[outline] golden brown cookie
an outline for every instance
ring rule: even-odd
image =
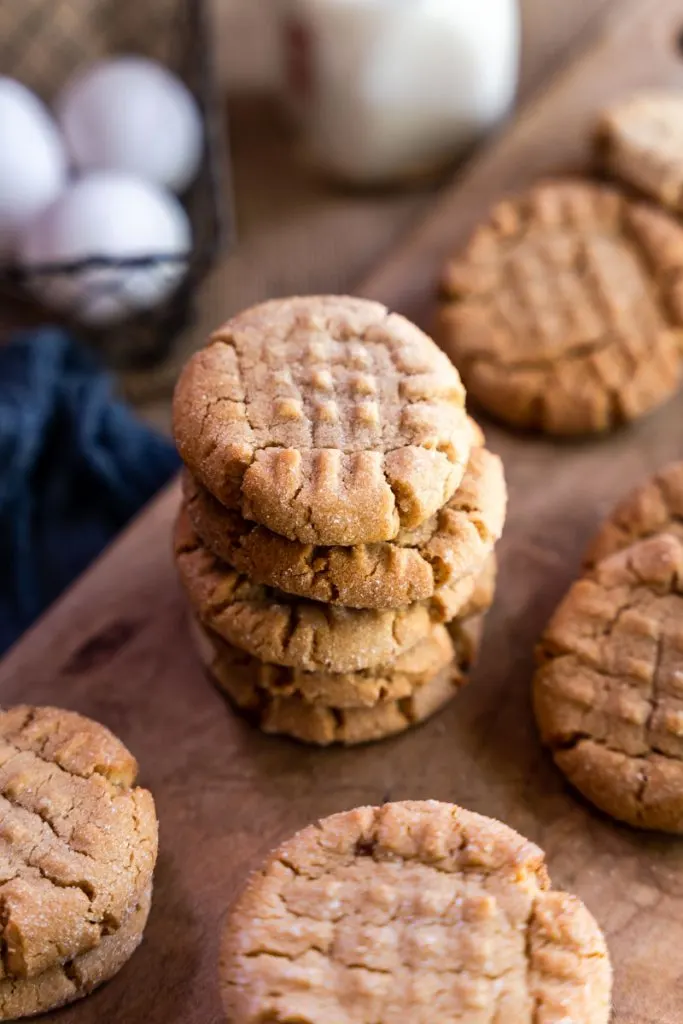
[[[123,745],[104,727],[69,711],[21,706],[0,712],[0,936],[3,952],[0,962],[0,986],[33,979],[99,947],[105,938],[114,936],[135,911],[151,884],[157,851],[157,824],[152,794],[134,785],[138,765]]]
[[[506,825],[447,803],[408,801],[376,807],[364,807],[331,816],[299,832],[271,854],[261,869],[254,873],[227,918],[222,947],[220,978],[225,1011],[232,1024],[256,1024],[264,1021],[339,1022],[345,1024],[433,1024],[437,1022],[491,1024],[607,1024],[610,1016],[611,968],[604,938],[594,918],[576,897],[551,889],[542,851]]]
[[[216,555],[255,582],[274,587],[297,596],[354,608],[396,608],[432,597],[440,587],[451,586],[480,571],[501,534],[506,513],[506,491],[502,460],[481,446],[471,450],[468,469],[457,491],[446,505],[419,528],[401,531],[394,541],[349,547],[309,545],[289,540],[265,528],[246,521],[239,512],[227,510],[187,473],[182,486],[188,515],[199,537]]]
[[[608,171],[677,212],[683,211],[683,93],[679,90],[645,90],[617,103],[605,112],[600,120],[597,136],[601,160]]]
[[[683,543],[672,535],[664,534],[640,541],[599,563],[593,572],[573,585],[549,624],[539,648],[539,665],[534,684],[535,712],[543,741],[550,747],[555,761],[571,783],[603,811],[636,827],[683,834]]]
[[[676,462],[665,467],[643,484],[632,491],[614,510],[605,521],[597,536],[590,546],[584,560],[586,567],[591,568],[599,561],[641,539],[664,532],[672,534],[683,540],[683,462]]]
[[[300,690],[290,695],[281,695],[259,685],[263,677],[261,664],[236,647],[221,650],[221,657],[213,660],[209,672],[216,685],[229,697],[233,704],[265,732],[323,746],[339,743],[348,746],[388,738],[424,721],[453,699],[467,682],[467,673],[477,655],[483,629],[483,616],[476,616],[464,621],[457,630],[450,629],[456,660],[451,657],[443,667],[403,696],[386,695],[371,706],[351,705],[350,701],[335,706],[309,700],[314,688],[310,685],[308,698]],[[391,691],[395,679],[389,674],[384,681],[379,677],[374,680],[376,688]],[[329,678],[329,690],[340,692],[343,680]],[[350,677],[346,676],[346,692],[350,695]],[[414,649],[415,659],[425,654]]]
[[[393,664],[353,672],[335,673],[322,670],[309,671],[261,662],[227,643],[215,632],[205,627],[192,615],[190,622],[191,632],[202,661],[213,677],[220,679],[232,672],[235,665],[241,666],[255,688],[269,697],[289,697],[298,695],[306,702],[338,707],[370,707],[381,701],[403,699],[430,680],[455,657],[462,670],[473,662],[479,643],[481,627],[479,622],[472,623],[468,621],[486,612],[492,604],[495,590],[496,570],[495,556],[490,556],[484,571],[479,578],[474,592],[461,617],[454,620],[446,627],[435,624],[426,638],[397,658]]]
[[[7,979],[0,981],[0,1021],[11,1021],[48,1012],[87,996],[96,988],[116,975],[130,958],[141,943],[150,908],[152,892],[150,888],[142,895],[138,904],[115,932],[105,935],[97,946],[67,962],[52,966],[35,978]]]
[[[443,274],[443,298],[439,315],[438,339],[459,368],[469,393],[487,410],[513,425],[566,435],[605,431],[642,415],[666,400],[679,386],[682,370],[683,316],[683,228],[667,214],[646,203],[633,201],[614,188],[580,180],[545,182],[518,198],[501,202],[474,234],[462,257],[450,261]]]
[[[397,609],[350,609],[292,597],[279,591],[256,584],[218,560],[202,543],[192,528],[185,510],[181,509],[175,529],[175,557],[182,585],[192,609],[202,623],[227,641],[263,661],[313,671],[321,669],[342,673],[390,663],[429,634],[434,623],[449,621],[465,607],[475,592],[477,577],[473,576],[451,587],[440,588],[430,600]]]
[[[398,699],[386,698],[371,706],[330,706],[309,702],[298,694],[291,696],[275,696],[254,686],[255,675],[252,664],[247,665],[239,658],[229,666],[226,661],[214,662],[210,674],[218,686],[240,710],[267,734],[286,736],[302,742],[319,746],[338,744],[349,746],[385,739],[404,731],[428,718],[455,697],[467,680],[456,664],[449,664],[405,697]],[[474,620],[470,620],[470,628],[474,631]]]
[[[194,641],[202,661],[212,677],[219,681],[241,673],[255,693],[263,694],[266,699],[299,697],[304,704],[317,704],[325,707],[350,708],[373,707],[381,702],[403,699],[432,679],[454,659],[454,646],[448,629],[442,625],[435,625],[430,634],[413,648],[403,654],[391,665],[349,673],[311,672],[261,662],[235,647],[225,643],[219,636],[192,619],[191,626]],[[470,646],[469,659],[474,655],[474,641],[461,630],[462,644]]]
[[[233,670],[213,676],[218,686],[246,716],[252,720],[264,733],[289,737],[298,741],[318,746],[337,744],[352,746],[385,739],[403,732],[425,720],[446,705],[459,691],[467,680],[454,664],[447,667],[407,697],[400,700],[385,700],[372,707],[331,707],[308,703],[298,696],[272,698],[253,688],[250,679]]]
[[[363,544],[394,539],[401,529],[419,526],[449,500],[462,478],[469,454],[470,434],[464,408],[464,391],[457,371],[434,343],[413,324],[377,303],[349,297],[317,296],[274,300],[245,311],[224,325],[187,364],[177,385],[174,403],[174,433],[179,452],[192,473],[222,504],[288,538],[311,544]]]

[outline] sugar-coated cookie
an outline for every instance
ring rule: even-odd
[[[452,586],[481,570],[502,532],[506,511],[506,487],[501,459],[480,445],[471,449],[467,470],[458,488],[447,504],[418,528],[401,531],[393,541],[344,547],[313,545],[291,540],[244,519],[239,512],[225,508],[200,484],[186,473],[183,482],[186,510],[196,532],[214,554],[254,581],[300,597],[355,608],[396,608],[433,597],[440,587]]]
[[[394,539],[401,530],[418,527],[448,501],[463,477],[469,453],[470,432],[464,408],[464,391],[457,371],[429,337],[408,321],[376,302],[341,296],[316,296],[273,300],[240,313],[215,333],[207,346],[192,357],[181,374],[174,398],[174,436],[181,456],[192,473],[222,504],[290,539],[312,544],[341,545],[369,543]]]
[[[604,939],[595,920],[578,898],[551,889],[542,851],[505,825],[450,804],[427,801],[358,808],[322,820],[285,841],[253,876],[226,919],[219,973],[226,1015],[231,1024],[255,1024],[266,1020],[315,1022],[319,1024],[405,1024],[432,1024],[436,1021],[465,1021],[469,1024],[526,1024],[539,1023],[607,1024],[610,1015],[611,967]]]

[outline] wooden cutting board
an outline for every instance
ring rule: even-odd
[[[607,932],[615,967],[615,1020],[620,1024],[680,1024],[683,1020],[683,842],[639,834],[603,818],[569,791],[539,746],[530,713],[529,694],[534,642],[575,572],[584,547],[602,515],[624,491],[660,465],[683,454],[683,400],[681,396],[641,424],[606,439],[578,445],[517,436],[490,425],[489,442],[505,459],[510,487],[510,516],[500,551],[501,569],[497,602],[488,624],[485,648],[470,687],[449,709],[409,735],[360,749],[319,751],[262,736],[233,716],[202,675],[188,640],[184,611],[171,560],[169,533],[179,496],[175,488],[161,497],[0,665],[1,701],[62,704],[102,720],[125,740],[140,759],[143,779],[156,796],[162,828],[154,906],[144,945],[120,976],[90,999],[58,1016],[62,1024],[124,1021],[128,1024],[218,1024],[222,1019],[215,975],[219,929],[223,911],[248,872],[278,840],[315,818],[359,804],[395,799],[430,797],[454,801],[505,821],[546,848],[554,882],[581,895]],[[683,25],[681,0],[633,0],[608,24],[598,41],[450,188],[404,246],[358,290],[429,324],[435,274],[443,259],[500,193],[525,186],[540,175],[585,166],[589,159],[588,134],[600,105],[638,85],[683,84],[678,38]]]

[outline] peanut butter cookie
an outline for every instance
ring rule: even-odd
[[[385,699],[367,707],[331,706],[308,702],[300,695],[277,697],[255,686],[254,664],[247,665],[240,659],[231,664],[214,662],[211,671],[212,678],[233,703],[265,733],[290,737],[304,743],[320,746],[339,744],[350,746],[386,739],[422,722],[442,708],[455,697],[467,680],[463,670],[455,663],[451,663],[403,698]],[[475,642],[474,632],[481,623],[469,619],[467,628],[472,634],[470,645]]]
[[[604,113],[600,121],[597,135],[600,156],[604,165],[612,174],[648,194],[676,212],[683,210],[683,91],[648,90],[629,97],[613,106]]]
[[[643,538],[666,532],[683,540],[683,462],[676,462],[665,467],[642,485],[638,487],[620,502],[604,523],[585,556],[585,566],[593,568],[597,562]]]
[[[460,370],[468,391],[485,409],[513,425],[567,435],[604,431],[643,415],[665,401],[680,385],[683,360],[683,228],[669,215],[646,203],[633,201],[614,188],[580,180],[548,182],[535,187],[522,197],[501,202],[475,233],[462,257],[449,262],[443,276],[443,300],[439,315],[439,340]]]
[[[157,850],[157,822],[151,793],[134,785],[137,769],[135,759],[107,729],[76,714],[55,709],[20,706],[0,712],[0,922],[3,955],[0,961],[0,985],[38,978],[41,974],[98,948],[105,937],[113,936],[135,911],[150,888]]]
[[[591,573],[573,585],[551,621],[539,646],[539,666],[534,685],[534,705],[542,739],[549,747],[558,766],[577,789],[609,815],[640,828],[683,834],[683,543],[667,533],[639,541],[599,563]]]
[[[225,1010],[231,1024],[256,1024],[263,1021],[340,1022],[347,1024],[432,1024],[436,1021],[499,1024],[607,1024],[610,1016],[611,968],[604,938],[594,918],[576,897],[551,889],[542,850],[505,825],[451,804],[415,801],[359,808],[323,819],[284,842],[254,874],[226,920],[219,973]]]
[[[350,673],[310,672],[261,662],[242,651],[226,643],[217,634],[205,629],[194,619],[191,623],[193,636],[202,661],[210,674],[224,690],[230,683],[230,678],[241,673],[253,692],[264,695],[266,699],[298,697],[304,703],[340,708],[371,708],[381,702],[398,700],[408,697],[453,662],[454,646],[448,629],[442,625],[435,625],[428,637],[400,656],[392,665]],[[461,630],[463,657],[473,658],[474,653],[474,639]]]
[[[151,886],[141,897],[139,903],[116,931],[104,935],[98,945],[68,961],[49,968],[35,978],[5,979],[0,981],[0,1021],[14,1021],[20,1018],[42,1014],[73,1002],[90,994],[96,987],[112,978],[127,962],[141,943],[151,904]]]
[[[452,586],[480,571],[502,532],[506,509],[506,490],[501,460],[483,447],[472,448],[465,477],[448,504],[418,528],[401,531],[394,541],[349,547],[309,545],[290,540],[245,520],[239,512],[227,510],[204,488],[186,473],[183,483],[186,508],[195,531],[210,550],[251,580],[298,596],[353,608],[396,608],[432,597],[441,586]]]
[[[185,510],[181,509],[175,532],[175,557],[182,585],[192,609],[203,624],[227,641],[262,661],[312,671],[323,669],[334,673],[355,672],[369,667],[389,664],[428,635],[434,623],[451,621],[472,598],[478,583],[476,576],[462,580],[456,586],[440,588],[431,599],[398,609],[350,609],[292,597],[280,591],[258,585],[220,561],[204,546],[192,528]]]
[[[246,311],[225,324],[187,364],[179,380],[174,401],[174,432],[179,451],[192,473],[222,504],[290,539],[309,544],[364,544],[394,539],[403,528],[417,528],[448,501],[463,477],[469,453],[470,433],[464,409],[464,391],[457,371],[434,343],[413,324],[377,303],[346,297],[317,297],[274,300]]]

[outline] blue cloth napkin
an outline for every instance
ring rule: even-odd
[[[0,347],[0,653],[7,648],[88,564],[126,523],[176,471],[180,463],[171,443],[139,421],[128,407],[114,397],[112,382],[91,354],[60,329],[46,328],[22,333]]]

